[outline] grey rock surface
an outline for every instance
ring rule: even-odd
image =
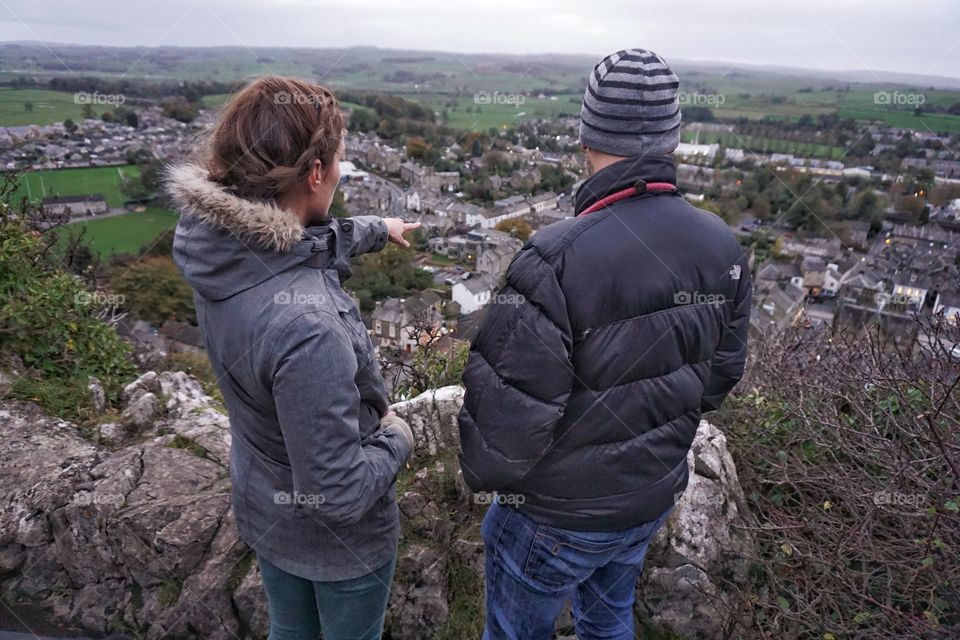
[[[196,381],[183,373],[149,373],[126,387],[120,419],[101,424],[94,438],[67,422],[46,415],[31,403],[0,401],[0,419],[6,437],[0,455],[0,587],[12,604],[28,604],[55,624],[79,629],[96,638],[123,631],[145,640],[265,638],[268,625],[266,602],[253,552],[238,538],[230,509],[229,457],[230,437],[227,417]],[[416,452],[398,481],[397,492],[404,532],[386,625],[393,640],[432,638],[442,632],[448,637],[471,637],[482,617],[483,551],[478,528],[485,509],[463,483],[456,461],[458,438],[456,419],[464,391],[446,386],[393,407],[411,425],[417,440]],[[714,638],[720,623],[713,601],[724,597],[721,580],[742,575],[753,544],[743,526],[746,520],[743,496],[722,433],[704,421],[688,460],[692,482],[652,548],[639,589],[638,613],[651,624],[687,638]]]

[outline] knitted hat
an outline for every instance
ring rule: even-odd
[[[678,96],[679,80],[662,58],[650,51],[636,48],[617,52],[606,57],[597,64],[590,76],[581,111],[580,141],[586,147],[615,156],[662,155],[672,153],[678,145],[681,117]]]

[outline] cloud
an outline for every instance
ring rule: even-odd
[[[322,4],[306,0],[167,0],[160,2],[97,0],[80,3],[39,3],[34,0],[6,0],[0,6],[0,40],[35,40],[123,46],[202,45],[332,47],[371,45],[394,48],[476,52],[554,53],[589,53],[599,56],[625,46],[646,46],[669,59],[691,59],[840,70],[873,69],[960,77],[960,47],[956,27],[960,22],[960,4],[950,0],[927,0],[915,9],[891,0],[685,0],[644,4],[623,0],[593,4],[577,0],[489,0],[481,5],[437,0],[399,2],[383,0],[328,0]]]

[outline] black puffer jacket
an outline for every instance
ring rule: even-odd
[[[675,192],[648,193],[627,198],[589,215],[559,222],[537,232],[510,264],[506,285],[491,308],[472,347],[465,373],[466,397],[460,416],[461,462],[467,484],[475,490],[523,494],[522,510],[541,523],[576,530],[619,530],[649,521],[661,514],[687,486],[687,454],[703,412],[717,408],[741,376],[745,358],[752,288],[747,258],[730,229],[719,217],[695,208]],[[675,183],[675,164],[665,157],[626,159],[601,170],[585,182],[576,196],[578,213],[604,197],[644,181]]]

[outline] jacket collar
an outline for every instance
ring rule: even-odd
[[[575,213],[579,214],[604,197],[636,185],[637,181],[654,182],[665,182],[676,185],[676,169],[673,159],[667,156],[635,156],[621,160],[602,169],[591,176],[580,186],[575,196]]]
[[[290,251],[304,236],[304,227],[292,212],[282,209],[271,202],[245,199],[233,194],[225,187],[210,180],[208,171],[196,164],[188,163],[167,168],[165,178],[166,190],[177,208],[185,215],[193,216],[215,227],[226,231],[244,241],[248,241],[262,249],[278,252]]]

